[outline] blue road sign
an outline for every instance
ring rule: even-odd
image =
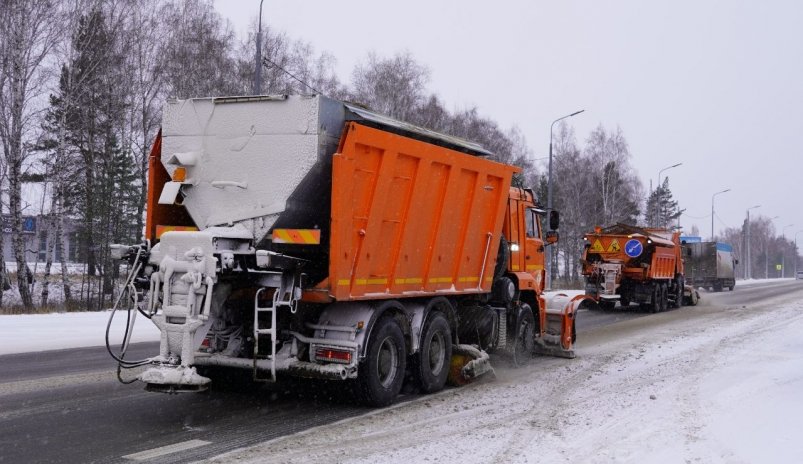
[[[641,255],[643,251],[643,246],[639,240],[635,239],[630,239],[625,245],[625,252],[629,257],[633,258],[637,257]]]

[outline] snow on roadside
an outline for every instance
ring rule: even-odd
[[[745,310],[729,310],[713,307],[689,307],[596,329],[582,336],[575,361],[540,357],[525,369],[497,369],[497,379],[432,395],[340,423],[324,426],[217,457],[211,462],[331,462],[356,463],[459,462],[463,463],[510,462],[662,463],[667,462],[793,462],[803,455],[803,442],[798,437],[803,423],[803,303],[776,300]]]
[[[18,353],[104,345],[106,327],[111,311],[83,312],[23,315],[0,315],[0,355]],[[153,323],[140,315],[137,316],[131,342],[159,341],[159,331]],[[126,312],[118,311],[114,318],[110,333],[111,343],[120,344],[125,330]]]

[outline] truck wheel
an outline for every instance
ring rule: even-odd
[[[359,369],[358,382],[358,390],[361,401],[370,406],[381,407],[392,403],[401,390],[406,366],[406,349],[402,331],[397,321],[392,317],[382,317],[376,324],[372,331],[368,345],[366,357]]]
[[[621,307],[626,308],[630,306],[630,300],[627,298],[620,298],[620,303]]]
[[[723,289],[722,284],[718,282],[712,286],[714,292],[721,292]]]
[[[652,297],[651,302],[649,308],[652,313],[656,313],[661,311],[661,288],[660,284],[655,284],[653,287]]]
[[[660,285],[661,289],[661,298],[660,300],[661,304],[661,311],[664,312],[668,310],[668,284],[664,283]]]
[[[515,335],[512,352],[513,358],[513,364],[518,367],[524,365],[532,356],[534,349],[534,339],[535,321],[531,307],[527,304],[522,304],[519,311],[515,328]]]
[[[441,390],[445,385],[449,371],[452,351],[451,332],[446,318],[439,311],[430,315],[423,329],[419,354],[415,359],[415,375],[421,390],[426,393],[431,393]]]
[[[679,308],[683,305],[684,298],[683,295],[685,284],[684,280],[680,277],[676,282],[675,300],[674,307]]]
[[[734,289],[734,285],[731,285],[727,288],[729,288],[729,291],[733,291]]]

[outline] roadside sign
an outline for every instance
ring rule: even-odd
[[[783,267],[782,264],[776,264],[776,266],[775,266],[777,271],[781,271]]]

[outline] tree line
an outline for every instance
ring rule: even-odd
[[[53,284],[59,288],[65,306],[77,303],[83,308],[101,309],[110,303],[118,266],[111,260],[110,243],[135,243],[142,239],[149,149],[160,127],[162,105],[167,98],[252,94],[254,84],[256,24],[240,39],[208,0],[0,0],[0,190],[3,194],[0,212],[10,217],[10,238],[16,264],[15,284],[22,306],[32,308],[35,298],[46,307]],[[261,94],[318,93],[359,104],[398,119],[477,142],[495,154],[496,160],[524,168],[514,181],[519,186],[534,187],[540,199],[546,199],[546,175],[535,163],[533,152],[519,128],[504,128],[475,107],[452,109],[429,87],[429,69],[405,51],[386,57],[369,52],[345,82],[335,72],[336,58],[282,32],[263,26]],[[622,129],[598,126],[580,145],[571,126],[562,124],[555,135],[554,178],[554,206],[562,212],[561,241],[553,258],[562,277],[576,281],[583,234],[598,225],[626,222],[669,223],[680,214],[666,182],[645,201],[644,189],[631,163],[631,154]],[[27,264],[23,226],[26,207],[23,188],[26,183],[40,184],[47,194],[40,218],[48,235],[44,275],[33,276]],[[79,256],[85,265],[80,285],[69,276],[65,250],[67,220],[77,223]],[[0,261],[0,281],[8,281],[4,262]],[[58,276],[51,275],[51,269],[60,269]],[[0,250],[6,237],[0,233]]]

